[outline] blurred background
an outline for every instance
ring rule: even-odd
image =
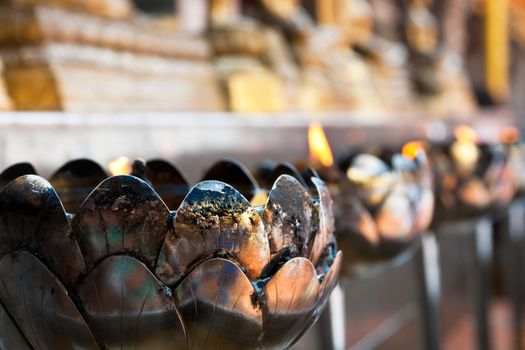
[[[236,158],[252,169],[259,169],[263,160],[270,159],[277,162],[317,162],[328,168],[355,149],[399,147],[413,139],[439,143],[453,140],[458,125],[469,125],[483,143],[518,142],[521,127],[525,127],[525,0],[0,0],[0,170],[19,162],[31,162],[41,175],[48,176],[70,159],[92,158],[113,172],[109,165],[128,162],[132,158],[163,158],[178,165],[194,184],[216,159]],[[407,258],[390,268],[358,278],[344,278],[341,283],[346,293],[346,347],[353,349],[425,349],[423,318],[417,276],[418,260]],[[444,349],[482,349],[477,341],[473,291],[478,287],[469,259],[475,259],[468,242],[444,235],[439,239],[442,299],[439,305],[440,340]],[[491,346],[496,349],[511,349],[516,343],[515,305],[506,287],[497,279],[489,303]],[[319,125],[334,159],[328,161],[310,148],[308,135],[314,125]],[[327,336],[317,326],[308,333],[295,349],[324,349],[318,339]]]

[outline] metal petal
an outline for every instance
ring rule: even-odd
[[[410,237],[414,223],[414,215],[408,195],[402,189],[398,188],[388,195],[376,214],[376,220],[378,229],[382,237],[391,240],[405,240]]]
[[[293,247],[293,255],[306,257],[308,253],[313,208],[313,204],[309,195],[300,182],[288,175],[283,175],[278,178],[270,192],[269,197],[263,215],[263,221],[266,233],[269,239],[271,253],[274,254],[287,247]]]
[[[156,273],[163,282],[169,285],[173,285],[188,271],[197,263],[207,257],[228,256],[236,260],[247,269],[247,275],[251,278],[257,278],[264,267],[270,259],[270,252],[268,240],[260,217],[241,194],[232,187],[224,183],[216,181],[206,181],[194,186],[179,208],[175,219],[174,230],[169,232],[159,257]]]
[[[334,241],[334,236],[335,226],[333,212],[333,202],[328,188],[324,182],[320,179],[314,177],[311,179],[317,190],[319,204],[315,207],[318,211],[318,224],[319,228],[315,237],[311,248],[310,257],[315,266],[318,262],[328,245]]]
[[[342,267],[343,259],[343,254],[340,250],[336,256],[328,272],[324,275],[323,280],[321,284],[319,294],[319,298],[317,302],[317,306],[313,315],[308,322],[299,335],[295,339],[292,344],[294,344],[309,330],[311,326],[315,324],[324,310],[329,300],[329,298],[333,290],[336,286],[338,282]]]
[[[107,174],[100,165],[93,161],[88,159],[79,159],[68,162],[63,166],[50,178],[50,182],[59,195],[66,210],[70,212],[76,212],[82,203],[89,195],[97,185],[107,178]]]
[[[0,300],[34,349],[99,349],[87,325],[63,286],[39,260],[29,253],[25,252],[14,252],[4,257],[0,262]]]
[[[0,349],[32,350],[31,347],[23,335],[18,329],[11,317],[7,313],[7,312],[0,302]]]
[[[342,266],[343,260],[343,252],[339,251],[336,256],[327,274],[325,275],[320,288],[320,296],[318,308],[316,313],[320,314],[324,308],[327,302],[330,295],[338,282]]]
[[[308,184],[304,178],[295,166],[290,163],[281,163],[270,173],[266,181],[268,184],[270,186],[275,183],[280,176],[284,175],[288,175],[293,177],[297,180],[302,184],[304,188],[308,188]]]
[[[133,258],[126,256],[112,256],[103,261],[88,275],[79,288],[78,293],[84,307],[87,317],[100,344],[106,349],[186,349],[186,342],[185,333],[177,310],[173,305],[170,292],[161,286],[145,265]]]
[[[271,279],[264,288],[264,293],[266,297],[266,304],[264,309],[264,321],[263,325],[264,331],[262,341],[264,349],[286,349],[304,329],[311,319],[315,312],[320,289],[320,284],[317,278],[317,274],[313,265],[308,259],[299,257],[288,261]]]
[[[150,186],[140,179],[130,176],[116,176],[108,179],[99,185],[86,200],[82,205],[73,222],[73,233],[79,245],[84,257],[88,271],[107,256],[122,253],[128,253],[141,258],[150,269],[154,268],[158,254],[168,231],[169,210]]]
[[[352,249],[368,251],[377,247],[380,243],[380,236],[376,226],[376,222],[370,213],[357,198],[350,196],[344,196],[345,203],[341,203],[341,211],[337,218],[337,223],[338,241],[341,240],[349,244]]]
[[[77,281],[79,275],[85,272],[85,266],[77,244],[70,236],[70,226],[66,214],[56,193],[47,181],[35,175],[28,175],[19,178],[8,185],[0,195],[0,257],[12,251],[21,249],[36,253],[58,276],[66,286],[73,286]]]
[[[200,264],[187,276],[175,290],[175,295],[187,332],[190,349],[211,349],[215,350],[230,349],[258,349],[258,340],[262,333],[262,313],[255,297],[255,291],[250,282],[238,266],[226,259],[211,259]]]
[[[152,184],[155,190],[169,208],[173,210],[177,209],[190,189],[189,183],[186,178],[180,170],[172,164],[163,160],[151,160],[146,163],[147,171],[147,177]]]
[[[257,191],[258,187],[257,183],[247,168],[241,163],[235,160],[224,160],[216,163],[206,172],[203,178],[203,181],[212,180],[221,181],[230,185],[240,192],[245,198],[250,199],[254,196]]]
[[[381,159],[375,156],[368,154],[360,154],[353,159],[351,165],[346,172],[350,187],[353,191],[366,206],[374,206],[379,204],[385,197],[391,189],[395,181],[395,177],[386,163]]]
[[[21,176],[28,175],[36,175],[37,173],[34,167],[29,163],[18,163],[11,166],[5,169],[0,175],[0,190],[4,187],[9,183],[17,178]]]

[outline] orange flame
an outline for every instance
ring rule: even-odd
[[[120,175],[127,175],[131,174],[131,161],[129,158],[122,156],[115,160],[111,161],[108,165],[109,170],[110,172],[113,176]]]
[[[475,130],[471,127],[467,125],[463,124],[459,125],[455,128],[454,133],[456,140],[463,143],[470,143],[477,144],[478,142],[478,136]]]
[[[326,136],[322,127],[319,123],[312,123],[309,127],[308,134],[309,148],[311,161],[317,162],[326,167],[330,167],[334,165],[334,161],[331,149]]]
[[[406,143],[402,148],[401,152],[403,156],[409,159],[414,159],[417,157],[418,153],[426,150],[426,143],[423,141],[413,141]]]
[[[508,127],[503,127],[500,132],[500,141],[506,144],[511,144],[515,143],[520,139],[521,135],[520,130],[517,128],[513,126],[506,126]]]

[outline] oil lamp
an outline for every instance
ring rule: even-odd
[[[123,347],[166,349],[288,349],[318,318],[337,282],[342,256],[336,249],[330,193],[323,182],[315,176],[307,180],[313,185],[309,191],[296,179],[287,175],[279,176],[267,193],[268,199],[264,205],[253,206],[245,196],[257,192],[258,185],[239,163],[225,160],[211,167],[203,181],[188,189],[176,211],[170,211],[160,193],[173,200],[184,186],[185,179],[175,167],[163,160],[131,162],[131,175],[104,176],[100,183],[93,185],[105,171],[91,160],[79,160],[67,163],[53,175],[58,191],[47,181],[37,175],[23,175],[8,183],[0,193],[0,340],[0,347],[11,349],[55,349],[70,348],[101,349]],[[22,163],[2,173],[2,180],[35,170]],[[239,185],[242,192],[216,177]],[[60,195],[67,197],[68,205],[62,203]],[[86,192],[86,197],[77,205]]]
[[[502,145],[479,143],[475,130],[466,125],[460,125],[455,128],[455,140],[449,145],[433,145],[431,153],[431,157],[436,177],[438,216],[459,219],[479,216],[496,209],[500,209],[509,204],[515,193],[515,187],[512,170],[505,149]]]
[[[336,225],[340,245],[345,253],[345,272],[352,275],[372,266],[381,265],[394,259],[409,249],[417,236],[427,231],[432,219],[434,206],[434,197],[432,189],[432,176],[422,142],[412,142],[405,145],[399,154],[393,154],[385,151],[379,154],[363,153],[352,154],[339,165],[347,176],[341,183],[341,190],[336,215]]]

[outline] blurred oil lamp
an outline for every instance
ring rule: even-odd
[[[352,154],[339,165],[346,175],[346,179],[341,182],[341,192],[338,198],[336,213],[336,229],[338,233],[338,241],[345,255],[344,271],[348,274],[358,274],[371,267],[380,266],[392,261],[410,248],[416,237],[427,230],[432,220],[434,208],[434,197],[432,189],[432,176],[425,152],[425,143],[419,141],[407,143],[400,154],[385,152],[377,155],[364,153]]]
[[[515,126],[502,127],[500,131],[500,141],[502,144],[509,159],[510,168],[511,168],[513,176],[514,184],[517,196],[521,196],[525,190],[525,146],[522,140],[521,131]]]
[[[323,182],[314,177],[309,180],[314,186],[309,191],[294,177],[282,175],[267,189],[268,199],[262,206],[252,206],[243,194],[226,182],[208,179],[190,188],[175,211],[170,211],[159,195],[149,184],[166,186],[171,178],[176,180],[175,186],[185,181],[179,170],[164,160],[131,161],[131,175],[118,175],[102,179],[75,210],[66,212],[59,193],[75,193],[66,189],[68,185],[91,186],[95,177],[105,172],[91,160],[78,160],[65,164],[53,177],[62,190],[56,191],[49,182],[35,175],[24,175],[13,180],[0,193],[0,272],[3,282],[0,288],[0,334],[10,333],[0,338],[0,347],[11,349],[43,349],[70,348],[103,349],[122,346],[143,349],[286,349],[292,346],[319,317],[338,279],[342,256],[336,249],[330,194]],[[240,185],[246,195],[252,194],[258,186],[242,165],[234,161],[221,161],[210,168],[205,177],[229,179]],[[34,168],[21,164],[3,172],[3,180]],[[130,165],[122,160],[115,165]]]
[[[432,164],[437,179],[436,183],[438,196],[438,211],[439,217],[444,216],[458,218],[466,218],[480,215],[494,209],[501,208],[510,203],[515,193],[515,188],[511,166],[504,147],[500,144],[487,144],[479,143],[475,130],[466,125],[458,125],[455,130],[455,140],[449,145],[433,145],[431,153]]]

